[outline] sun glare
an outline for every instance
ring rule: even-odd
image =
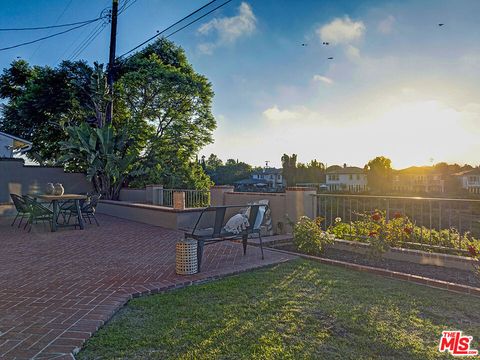
[[[464,114],[437,101],[421,101],[401,104],[384,113],[378,120],[373,122],[373,127],[378,129],[379,149],[388,149],[389,154],[395,166],[426,165],[431,162],[446,161],[453,159],[452,155],[454,151],[456,158],[459,154],[465,154],[475,145],[475,139],[464,126]]]

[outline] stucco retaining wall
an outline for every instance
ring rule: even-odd
[[[83,173],[65,173],[62,167],[48,167],[24,165],[23,159],[0,159],[0,204],[11,204],[10,193],[22,195],[33,193],[44,192],[47,183],[61,183],[64,187],[66,193],[84,193],[92,191],[92,186]],[[9,212],[4,210],[3,215]],[[11,207],[9,206],[3,208],[6,209]]]

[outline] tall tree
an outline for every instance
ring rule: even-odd
[[[290,156],[286,154],[284,154],[281,159],[282,163],[282,174],[287,183],[287,186],[295,186],[297,182],[297,155],[293,154]]]
[[[205,77],[195,72],[187,60],[183,50],[165,39],[161,39],[121,63],[117,85],[118,102],[123,104],[123,109],[126,113],[124,125],[136,132],[135,137],[140,143],[145,144],[140,161],[144,168],[149,169],[148,173],[143,178],[145,184],[160,177],[163,184],[172,184],[172,178],[175,186],[186,186],[191,182],[186,175],[191,173],[187,169],[199,167],[193,174],[201,173],[201,167],[195,160],[196,155],[201,148],[212,141],[212,132],[217,125],[211,111],[211,104],[213,93],[211,85]],[[204,187],[209,185],[203,180]],[[158,169],[163,169],[159,175]],[[120,107],[116,104],[114,109]]]
[[[365,165],[365,169],[367,172],[367,177],[369,186],[372,192],[384,194],[384,193],[388,192],[391,187],[391,173],[392,169],[391,164],[391,160],[383,156],[379,156],[371,160]]]

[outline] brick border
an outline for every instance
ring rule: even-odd
[[[311,260],[330,265],[344,267],[353,270],[366,272],[398,280],[405,281],[438,289],[441,289],[457,293],[472,295],[473,296],[480,297],[480,288],[434,279],[385,269],[362,265],[355,264],[347,262],[319,257],[273,248],[269,248],[269,250],[287,254],[294,255]]]

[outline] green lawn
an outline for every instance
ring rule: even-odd
[[[442,330],[459,329],[474,337],[473,346],[479,349],[480,329],[480,299],[456,294],[303,260],[292,262],[206,284],[133,300],[90,340],[77,359],[113,358],[118,359],[373,359],[425,359],[446,358],[437,351],[438,341]]]

